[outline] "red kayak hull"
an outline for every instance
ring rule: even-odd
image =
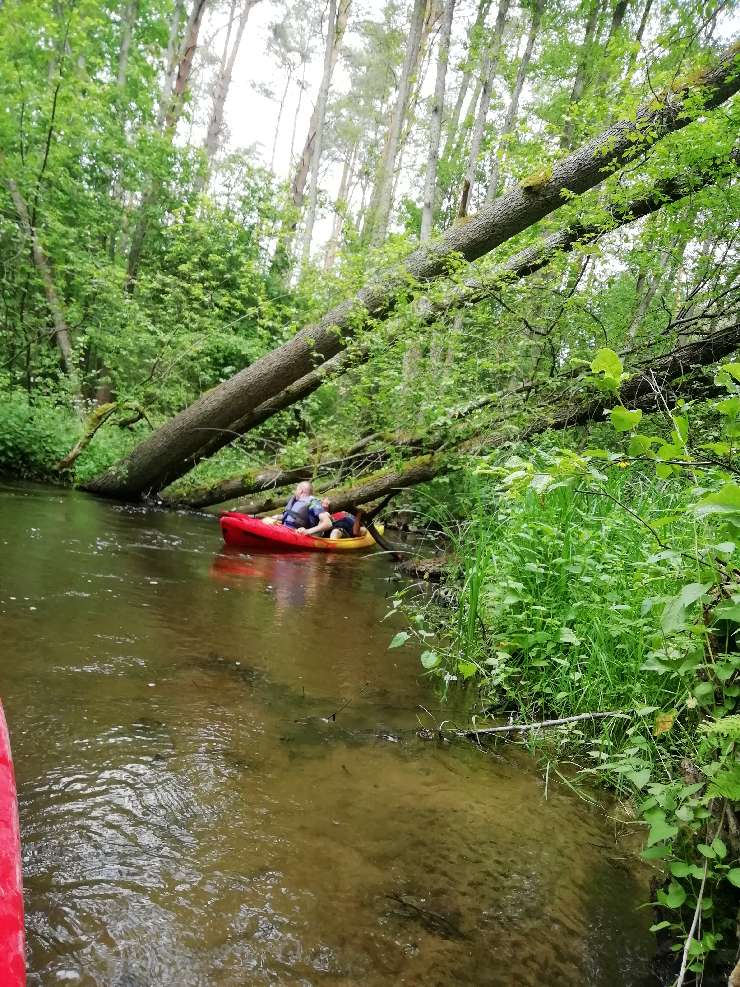
[[[0,987],[23,987],[26,983],[25,947],[20,838],[17,797],[8,730],[3,710],[0,704]]]
[[[346,538],[334,540],[303,535],[282,524],[267,524],[259,518],[236,512],[227,512],[220,516],[220,525],[226,544],[247,551],[342,551],[371,548],[374,544],[372,536],[366,534],[357,538]]]

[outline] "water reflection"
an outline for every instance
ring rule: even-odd
[[[5,656],[0,681],[12,730],[21,798],[31,985],[59,984],[235,987],[247,984],[604,985],[649,985],[647,915],[635,909],[645,893],[630,869],[604,855],[614,838],[600,813],[554,787],[545,803],[540,779],[518,752],[487,758],[471,747],[441,747],[414,737],[419,706],[436,707],[414,655],[388,649],[386,562],[325,556],[244,556],[222,550],[215,521],[119,507],[44,487],[0,488],[0,618]]]

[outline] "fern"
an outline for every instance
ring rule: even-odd
[[[701,731],[708,734],[726,737],[731,740],[740,740],[740,715],[729,715],[718,720],[708,721],[701,724]]]

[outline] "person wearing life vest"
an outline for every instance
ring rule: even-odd
[[[302,534],[322,536],[332,528],[332,520],[330,515],[323,507],[320,500],[314,496],[312,484],[308,481],[301,481],[296,487],[294,493],[288,501],[281,515],[265,519],[269,523],[275,524],[280,523]]]
[[[346,537],[360,537],[367,532],[361,525],[359,512],[355,515],[345,511],[339,512],[330,513],[332,521],[332,527],[329,535],[330,539],[334,540]],[[327,498],[321,499],[321,506],[324,511],[330,512],[330,502]]]

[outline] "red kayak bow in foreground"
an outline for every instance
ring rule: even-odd
[[[22,987],[26,984],[25,949],[20,837],[16,789],[8,730],[3,710],[0,704],[0,987]]]

